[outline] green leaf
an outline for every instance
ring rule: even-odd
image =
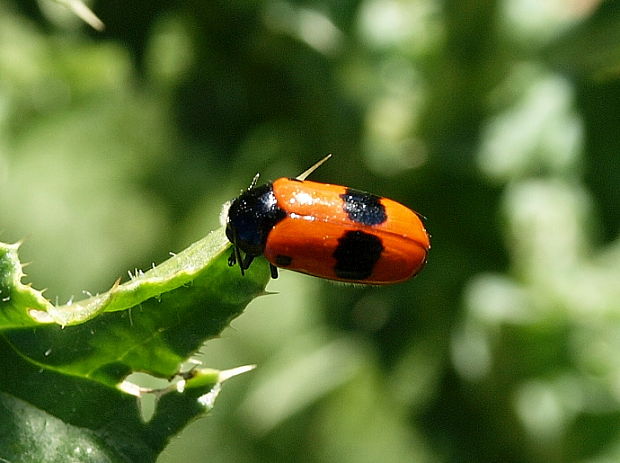
[[[227,263],[229,245],[222,230],[218,230],[160,265],[122,284],[115,284],[108,292],[65,306],[55,307],[37,291],[21,282],[24,274],[17,255],[18,245],[0,245],[0,397],[0,459],[26,461],[152,461],[170,437],[192,419],[211,408],[222,381],[233,374],[209,369],[196,369],[180,374],[181,365],[208,339],[217,336],[245,307],[254,297],[263,294],[270,273],[265,262],[255,264],[244,277]],[[148,423],[142,423],[136,397],[124,392],[132,390],[132,385],[122,381],[133,372],[143,372],[166,378],[179,377],[184,388],[174,384],[155,393],[159,399],[154,415]],[[146,392],[134,387],[135,395]]]
[[[175,387],[165,391],[159,399],[155,415],[148,423],[142,422],[137,398],[113,388],[106,387],[96,382],[62,374],[36,366],[17,354],[6,342],[0,339],[0,403],[0,461],[38,462],[91,462],[118,461],[153,462],[172,434],[176,433],[192,419],[210,410],[223,382],[237,372],[201,370],[201,385],[179,391]]]

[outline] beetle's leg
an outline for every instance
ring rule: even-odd
[[[239,248],[235,246],[232,253],[231,254],[228,259],[228,265],[232,267],[238,263],[240,268],[241,274],[243,277],[245,268],[243,265],[243,260],[242,260]]]
[[[277,279],[278,277],[278,271],[277,267],[270,263],[271,278],[273,279]]]
[[[233,231],[233,251],[228,260],[228,265],[233,266],[238,263],[241,271],[241,275],[244,276],[244,271],[248,266],[244,267],[244,262],[242,258],[240,249],[237,245],[237,235],[236,231]],[[247,259],[247,254],[246,257]]]
[[[254,258],[254,256],[247,254],[246,254],[244,259],[242,260],[244,261],[240,261],[240,266],[242,270],[242,274],[244,274],[244,271],[248,269]]]
[[[236,259],[239,265],[241,271],[241,275],[244,276],[245,271],[248,267],[242,259],[240,249],[237,247],[235,247],[236,257]],[[246,256],[245,260],[247,261],[247,253]]]

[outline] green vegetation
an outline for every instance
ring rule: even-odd
[[[95,1],[87,4],[106,26],[97,32],[75,14],[78,1],[5,0],[0,13],[0,242],[22,244],[0,247],[0,461],[317,462],[612,462],[620,460],[620,207],[620,117],[620,3],[608,1],[436,0],[131,2]],[[229,250],[218,220],[221,205],[247,186],[257,171],[263,180],[298,174],[329,151],[335,156],[311,178],[346,185],[396,199],[425,214],[433,245],[426,269],[411,282],[384,288],[347,287],[288,272],[267,284],[268,268],[260,259],[245,278],[225,264]],[[256,363],[257,369],[225,384],[212,413],[199,420],[212,406],[222,381]]]

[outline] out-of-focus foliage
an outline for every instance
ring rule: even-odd
[[[347,287],[285,272],[267,288],[279,293],[256,301],[222,338],[204,351],[205,361],[218,368],[257,362],[259,369],[227,388],[213,414],[189,427],[164,453],[160,461],[245,461],[346,462],[395,461],[611,462],[620,459],[620,207],[620,76],[620,3],[601,0],[508,0],[182,1],[95,1],[89,5],[107,26],[103,34],[89,30],[67,10],[50,10],[51,1],[7,0],[0,7],[0,237],[5,243],[22,239],[31,280],[49,285],[48,294],[63,301],[82,290],[100,291],[129,268],[145,268],[217,226],[220,205],[245,187],[258,170],[266,178],[296,175],[328,151],[336,155],[312,177],[318,180],[346,184],[397,199],[425,214],[434,242],[427,267],[414,281],[388,288]]]

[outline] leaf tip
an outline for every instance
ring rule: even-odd
[[[269,296],[272,295],[276,295],[280,294],[279,292],[275,291],[268,291],[264,290],[255,297]]]
[[[226,370],[224,370],[219,373],[219,382],[223,382],[235,376],[254,370],[258,365],[253,364],[251,365],[246,365]]]
[[[80,0],[55,0],[62,4],[63,4],[77,16],[89,25],[94,29],[100,32],[105,29],[105,25],[101,19],[95,15],[93,11]]]

